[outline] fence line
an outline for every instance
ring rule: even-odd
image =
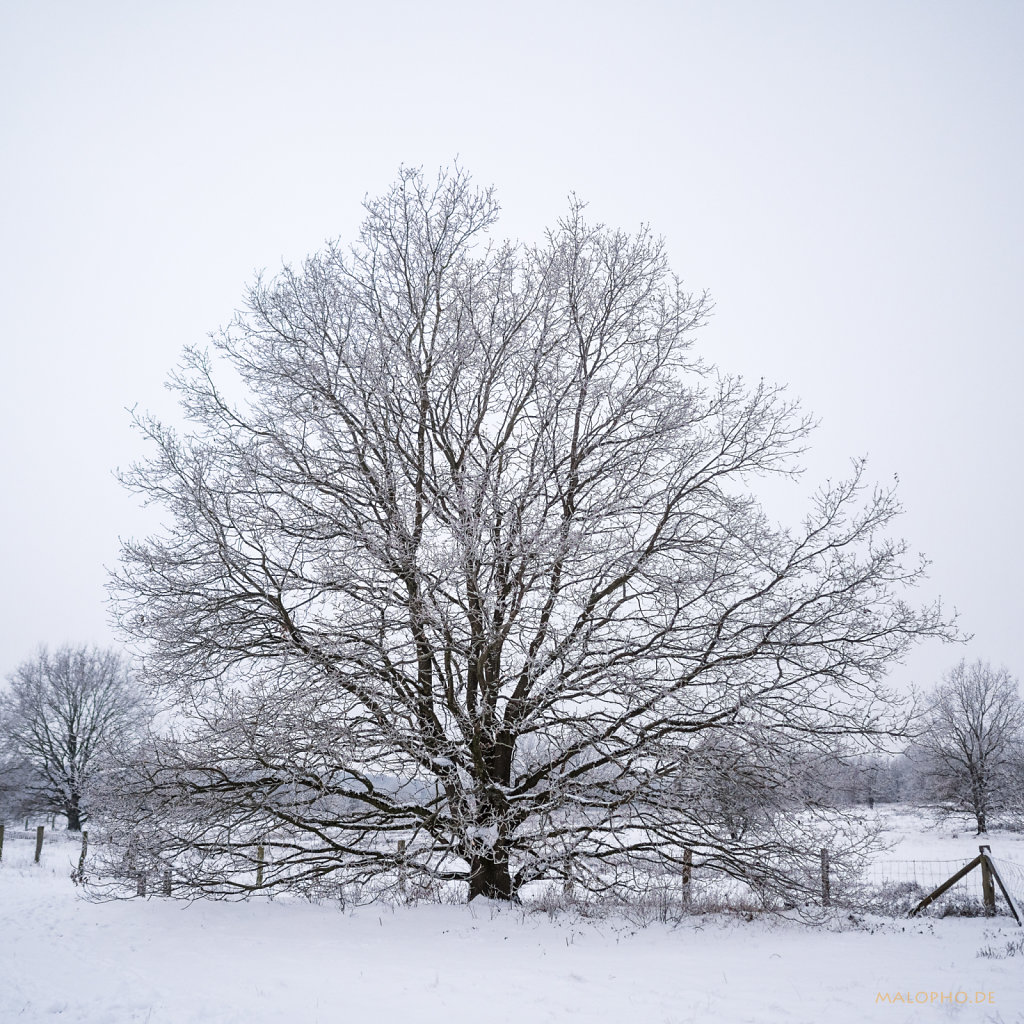
[[[936,890],[968,864],[964,858],[894,858],[869,861],[855,878],[834,863],[831,850],[823,847],[813,859],[802,863],[804,899],[823,907],[859,905],[884,913],[896,912],[903,903],[913,906],[924,895]],[[648,879],[650,891],[690,907],[707,903],[743,906],[750,898],[765,899],[771,894],[760,890],[756,873],[748,879],[720,871],[711,865],[697,866],[693,849],[683,848],[674,869],[654,874]],[[1024,863],[989,855],[1008,900],[1000,899],[1000,891],[990,891],[983,871],[972,871],[957,880],[943,895],[939,913],[972,913],[971,906],[988,911],[995,903],[999,913],[1005,913],[1005,902],[1024,908]],[[131,860],[123,865],[122,883],[130,887],[129,892],[141,896],[177,894],[189,890],[188,876],[172,876],[167,864],[146,866]],[[43,845],[51,840],[42,825],[23,832],[17,827],[4,833],[4,823],[0,821],[0,862],[10,850],[12,838],[27,863],[34,837],[34,862],[40,865]],[[395,871],[389,886],[404,900],[425,895],[429,887],[410,886],[410,854],[406,839],[396,840]],[[249,864],[249,884],[256,892],[277,881],[269,846],[264,839]],[[82,830],[80,853],[70,865],[75,881],[86,881],[86,852],[91,853],[89,832]],[[566,872],[566,896],[574,892],[574,873]]]
[[[967,859],[962,858],[954,860],[912,859],[900,860],[889,860],[871,863],[865,869],[862,876],[866,884],[879,888],[903,885],[916,885],[926,890],[932,890],[949,878],[967,863]],[[981,900],[984,896],[980,874],[972,873],[955,883],[950,891]]]

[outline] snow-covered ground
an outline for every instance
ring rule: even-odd
[[[843,912],[817,926],[774,918],[698,917],[640,928],[622,919],[585,920],[575,915],[549,916],[488,904],[468,906],[366,907],[352,911],[280,898],[231,903],[185,902],[156,898],[108,903],[87,902],[68,879],[77,848],[71,842],[49,841],[37,867],[27,835],[9,834],[0,871],[0,1022],[67,1020],[91,1024],[221,1022],[314,1024],[318,1022],[480,1022],[575,1021],[588,1022],[791,1022],[1024,1021],[1024,954],[998,959],[977,955],[985,947],[1002,953],[1024,935],[1007,917],[908,921],[874,918],[851,920]],[[969,833],[953,839],[949,828],[923,833],[910,815],[897,815],[899,846],[883,856],[973,856],[979,843]],[[1024,843],[1013,835],[1005,840],[1024,852]],[[990,837],[996,854],[1004,837]]]
[[[986,835],[979,837],[967,816],[939,818],[905,807],[887,807],[883,805],[877,813],[887,827],[886,839],[893,844],[891,849],[880,853],[879,858],[928,859],[963,859],[965,863],[977,855],[981,844],[990,845],[994,856],[1003,856],[1013,860],[1024,860],[1024,833],[994,827]]]

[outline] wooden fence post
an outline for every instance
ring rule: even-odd
[[[982,885],[984,909],[985,916],[995,916],[995,893],[989,859],[991,848],[987,845],[979,846],[982,877]]]
[[[400,893],[405,897],[407,885],[407,876],[405,864],[406,852],[406,840],[399,840],[397,846],[398,872],[398,883]]]
[[[983,858],[980,854],[929,894],[913,909],[909,912],[908,917],[914,917],[928,906],[960,880],[980,865]]]
[[[4,830],[4,823],[0,821],[0,861],[2,861],[3,850]]]
[[[36,840],[34,862],[39,864],[43,845],[44,831],[44,826],[38,825],[36,831]]]
[[[137,895],[144,898],[147,894],[147,877],[145,871],[139,871],[137,877]]]
[[[172,894],[172,874],[170,869],[166,869],[163,874],[163,882],[162,889],[164,897],[170,897]]]
[[[826,908],[831,907],[830,867],[829,858],[829,850],[823,847],[820,852],[821,868],[822,906]]]
[[[260,843],[257,847],[256,887],[260,889],[263,885],[264,867],[264,856],[265,854],[264,845]]]
[[[693,852],[691,848],[685,848],[683,858],[682,882],[684,903],[689,906],[692,899],[692,892],[691,887]]]

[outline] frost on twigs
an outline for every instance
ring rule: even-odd
[[[630,890],[652,874],[682,871],[687,854],[706,871],[751,882],[767,901],[809,899],[815,884],[806,871],[836,818],[821,814],[820,768],[841,740],[867,744],[901,731],[901,718],[881,679],[918,638],[950,633],[940,609],[907,603],[924,567],[890,531],[899,510],[893,493],[866,485],[863,466],[818,493],[799,527],[772,524],[750,489],[757,477],[793,474],[812,425],[780,387],[723,376],[696,356],[692,342],[710,306],[671,274],[662,244],[646,227],[631,235],[588,222],[578,201],[536,247],[490,241],[497,201],[459,169],[431,178],[407,169],[384,196],[366,201],[366,221],[352,249],[335,244],[249,289],[235,322],[214,337],[212,353],[190,352],[174,382],[189,422],[180,431],[139,416],[152,456],[125,476],[126,484],[172,516],[165,533],[126,544],[114,587],[121,628],[146,650],[147,664],[176,713],[140,765],[133,835],[205,893],[230,895],[320,886],[413,899],[460,883],[473,896],[510,900],[530,885],[552,883],[597,895]],[[238,402],[216,383],[227,369],[245,386]]]

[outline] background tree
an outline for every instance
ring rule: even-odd
[[[992,815],[999,811],[1018,807],[1024,785],[1024,704],[1020,699],[1018,681],[1004,668],[994,669],[986,662],[979,660],[969,664],[964,660],[948,673],[932,693],[915,748],[917,760],[933,794],[958,810],[966,811],[975,818],[978,834],[986,832]]]
[[[662,244],[644,228],[633,236],[589,224],[577,202],[538,247],[485,242],[498,210],[492,190],[476,190],[461,171],[430,181],[407,169],[384,197],[368,201],[360,239],[349,253],[337,244],[249,290],[242,314],[214,340],[215,354],[190,349],[174,384],[194,428],[184,435],[148,417],[136,421],[155,451],[125,482],[170,514],[166,533],[125,547],[117,588],[121,628],[148,648],[147,666],[178,703],[180,721],[147,761],[148,794],[138,827],[212,892],[250,886],[257,845],[266,847],[266,885],[331,874],[358,882],[385,877],[467,880],[470,896],[512,897],[527,882],[568,876],[595,891],[695,852],[696,863],[797,887],[799,853],[821,845],[815,826],[759,810],[734,829],[711,827],[709,805],[693,800],[705,774],[718,780],[723,756],[693,756],[708,730],[761,745],[746,769],[769,781],[793,749],[900,731],[882,675],[918,637],[949,633],[937,606],[915,611],[902,597],[924,569],[888,531],[900,509],[892,491],[865,488],[862,468],[817,492],[799,529],[772,525],[749,488],[759,475],[793,475],[811,425],[780,389],[722,376],[692,354],[691,339],[708,308],[670,273]]]
[[[832,760],[816,765],[817,771],[812,784],[819,793],[822,800],[844,806],[867,805],[870,810],[879,802],[888,803],[905,801],[917,798],[912,766],[904,752],[876,751],[869,753],[847,751]]]
[[[63,646],[51,654],[44,648],[32,659],[22,664],[8,679],[8,690],[0,699],[0,733],[9,769],[20,779],[21,800],[37,810],[48,810],[66,815],[68,830],[79,830],[87,816],[90,795],[101,772],[110,765],[144,723],[143,704],[125,660],[115,651]]]
[[[31,790],[33,776],[23,759],[11,751],[0,733],[0,822],[26,817],[41,809],[34,805]]]

